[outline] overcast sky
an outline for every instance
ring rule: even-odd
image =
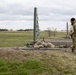
[[[57,30],[65,30],[66,28],[66,22],[69,22],[70,20],[70,18],[75,17],[76,19],[76,0],[0,0],[0,28],[15,29],[13,30],[20,29],[33,29],[33,23],[34,11],[34,7],[37,7],[38,12],[39,24],[40,30],[44,30],[48,28],[54,29],[57,28]]]

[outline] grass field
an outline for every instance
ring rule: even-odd
[[[16,47],[25,46],[26,43],[28,43],[32,42],[33,38],[33,33],[31,32],[24,32],[10,31],[8,32],[0,32],[0,75],[76,75],[76,54],[69,52],[54,50],[55,51],[51,50],[12,50],[11,46],[12,47]],[[48,39],[52,40],[53,39],[61,39],[61,38],[66,36],[66,33],[61,32],[57,32],[56,36],[54,37],[55,36],[48,37],[48,36],[47,32],[41,32],[40,35],[41,40],[44,36],[45,40]]]
[[[33,37],[33,36],[32,32],[14,32],[16,31],[10,32],[11,31],[7,32],[9,31],[5,32],[0,32],[0,47],[10,47],[19,46],[23,46],[27,43],[31,42]]]
[[[76,54],[68,52],[60,51],[58,51],[54,50],[56,51],[51,50],[53,51],[49,50],[13,50],[9,49],[11,50],[0,50],[0,75],[76,75]]]
[[[33,41],[33,32],[27,31],[29,32],[25,31],[26,32],[22,31],[21,32],[19,31],[8,31],[4,32],[6,31],[1,31],[0,34],[0,47],[13,47],[17,46],[15,47],[19,46],[17,47],[21,46],[25,46],[26,43],[29,43]],[[59,39],[67,35],[65,34],[67,33],[61,32],[57,32],[56,36],[54,37],[55,36],[48,37],[48,33],[46,32],[40,32],[40,37],[42,40],[44,36],[45,40],[47,39],[51,39],[49,40],[54,39]]]

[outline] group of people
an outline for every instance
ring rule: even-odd
[[[73,53],[76,48],[76,19],[75,18],[71,18],[70,20],[72,28],[70,35],[72,40],[73,44],[71,48],[71,49]]]

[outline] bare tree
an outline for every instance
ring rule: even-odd
[[[55,38],[56,34],[57,30],[56,32],[57,28],[55,28],[54,31],[53,35],[54,35]]]
[[[52,34],[51,28],[49,27],[47,28],[48,36],[50,37]]]

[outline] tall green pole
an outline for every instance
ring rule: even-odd
[[[39,38],[39,30],[38,19],[37,8],[35,6],[34,11],[34,33],[33,31],[34,35],[33,38],[33,42],[36,42]]]
[[[36,40],[36,35],[35,37],[36,33],[36,18],[37,8],[34,8],[34,37],[33,35],[34,39],[34,43]]]

